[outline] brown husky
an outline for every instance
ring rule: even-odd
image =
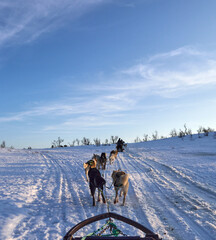
[[[112,164],[117,157],[118,151],[116,150],[112,150],[110,153],[109,159],[110,163],[110,166]]]
[[[127,174],[124,172],[119,170],[117,171],[113,171],[112,176],[114,186],[116,194],[115,197],[114,203],[117,203],[118,201],[118,192],[120,188],[120,196],[121,198],[123,192],[124,198],[123,196],[123,201],[122,205],[125,205],[125,201],[129,186],[129,174]]]

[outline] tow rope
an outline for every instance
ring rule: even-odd
[[[87,235],[81,238],[83,239],[80,240],[85,240],[87,237],[92,236],[110,237],[112,236],[117,237],[121,234],[121,235],[126,236],[128,236],[122,232],[122,231],[118,229],[116,225],[115,225],[111,219],[109,219],[103,226],[92,233],[90,233]],[[110,229],[110,234],[101,235],[107,230]]]
[[[117,227],[113,222],[113,221],[110,217],[105,224],[101,227],[95,231],[86,235],[87,236],[82,237],[82,239],[80,240],[84,240],[88,237],[93,236],[110,237],[112,236],[117,237],[120,235],[124,236],[128,236],[125,234],[119,229]],[[109,203],[109,199],[107,198],[106,189],[106,188],[109,189],[113,186],[112,185],[116,185],[115,184],[113,181],[111,185],[110,187],[106,187],[105,185],[105,196],[107,208],[108,213],[110,213]],[[110,234],[107,234],[101,235],[109,229],[110,229]],[[98,189],[101,193],[102,197],[104,195],[102,189]],[[102,176],[105,177],[103,172]]]

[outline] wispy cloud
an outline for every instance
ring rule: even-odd
[[[78,129],[99,128],[103,127],[112,126],[116,126],[121,125],[121,127],[124,123],[124,121],[118,119],[123,119],[125,116],[125,114],[104,114],[92,115],[84,114],[86,115],[75,116],[72,118],[67,119],[66,121],[60,122],[58,124],[54,124],[43,127],[43,131],[47,131],[58,130],[63,131],[61,130]]]
[[[117,89],[120,91],[125,91],[133,93],[136,92],[136,96],[145,95],[158,95],[169,98],[175,96],[180,96],[195,88],[207,87],[207,86],[216,84],[216,58],[211,56],[211,57],[206,53],[190,47],[184,47],[166,53],[158,54],[149,58],[146,62],[142,62],[127,69],[118,72],[117,75],[118,81],[113,82],[113,88]]]
[[[81,15],[85,12],[90,8],[94,7],[101,3],[109,1],[107,0],[54,0],[56,1],[50,0],[29,0],[31,1],[23,0],[10,1],[6,0],[0,0],[0,46],[2,46],[13,43],[29,42],[37,38],[42,34],[49,32],[53,29],[57,28],[66,22],[65,19],[72,19],[77,17]]]
[[[87,98],[80,99],[79,101],[72,98],[67,100],[67,104],[65,100],[63,101],[59,100],[61,103],[54,103],[45,104],[41,106],[34,107],[30,110],[25,111],[17,113],[7,117],[0,117],[0,122],[22,121],[28,118],[43,116],[65,116],[67,117],[79,115],[83,116],[87,114],[92,117],[89,118],[90,120],[94,118],[93,116],[99,116],[106,115],[112,112],[114,114],[118,112],[123,112],[133,107],[134,101],[126,97],[121,94],[105,95],[101,94],[96,97],[93,95]]]
[[[166,53],[158,54],[145,61],[126,69],[113,73],[111,77],[107,77],[103,76],[104,80],[94,86],[82,86],[79,90],[84,97],[76,98],[71,97],[63,100],[59,99],[56,101],[36,106],[31,109],[5,117],[0,117],[0,122],[19,121],[24,121],[31,118],[42,117],[50,118],[50,116],[58,118],[58,124],[54,123],[51,125],[42,126],[44,130],[62,129],[69,129],[82,126],[82,128],[89,127],[114,125],[123,124],[126,118],[132,115],[137,109],[148,109],[149,105],[143,107],[143,101],[150,96],[159,96],[163,98],[176,98],[188,93],[192,90],[202,90],[207,87],[216,85],[216,59],[208,54],[189,47],[186,47]],[[159,109],[159,104],[157,101],[156,105]]]
[[[182,56],[186,57],[193,56],[199,56],[204,55],[204,52],[199,51],[195,48],[187,46],[186,47],[182,47],[171,51],[169,52],[156,54],[148,59],[148,62],[153,62],[157,60],[161,61],[163,59],[168,59],[173,57]]]
[[[184,94],[187,92],[182,92],[183,89],[191,90],[192,89],[216,84],[216,56],[199,50],[193,47],[186,46],[166,53],[160,53],[150,57],[144,61],[141,61],[137,64],[125,69],[116,71],[111,77],[102,76],[104,84],[99,84],[91,87],[92,91],[99,91],[116,93],[123,95],[120,97],[131,99],[135,99],[140,96],[159,95],[167,98],[174,96],[170,93],[180,94]],[[88,86],[86,88],[89,92],[90,87]],[[168,91],[170,94],[167,95]]]

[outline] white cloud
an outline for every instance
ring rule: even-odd
[[[48,118],[51,116],[57,118],[60,123],[56,125],[46,126],[44,130],[62,129],[80,126],[85,126],[118,125],[121,120],[121,124],[125,116],[128,116],[138,109],[142,109],[149,108],[149,105],[143,106],[144,99],[152,95],[166,98],[179,97],[195,89],[203,91],[204,87],[214,87],[216,84],[216,61],[213,57],[209,58],[207,53],[203,53],[196,50],[192,50],[188,47],[162,54],[151,57],[151,61],[143,62],[124,70],[113,73],[112,77],[104,79],[104,81],[94,87],[83,86],[79,89],[84,97],[78,99],[70,98],[62,100],[58,98],[58,102],[53,102],[38,106],[26,111],[11,115],[10,117],[1,117],[0,122],[19,121],[42,116]],[[156,106],[159,107],[157,101]],[[117,113],[119,116],[115,118]],[[155,107],[151,105],[151,108]]]
[[[53,29],[65,24],[64,20],[70,18],[75,18],[81,15],[90,8],[96,6],[101,3],[109,1],[107,0],[45,0],[15,0],[17,1],[0,0],[0,46],[17,42],[21,43],[31,41],[37,38],[42,34],[50,31]]]
[[[106,126],[115,126],[121,125],[124,123],[121,121],[119,121],[119,116],[117,117],[113,117],[113,115],[106,115],[100,114],[102,115],[93,115],[95,116],[90,115],[86,115],[78,117],[75,117],[71,119],[67,119],[66,121],[63,121],[58,124],[50,125],[44,127],[43,130],[46,131],[60,130],[60,131],[64,130],[68,130],[80,129],[85,129],[91,127],[98,128]],[[122,114],[121,117],[123,116]]]
[[[94,95],[88,98],[80,99],[80,101],[75,101],[72,99],[67,99],[67,103],[64,101],[59,100],[61,103],[52,103],[46,104],[36,107],[34,107],[30,110],[20,112],[9,117],[0,117],[0,122],[22,121],[28,118],[34,117],[45,116],[65,116],[67,117],[79,115],[88,115],[91,120],[92,117],[106,115],[110,113],[114,114],[114,113],[126,111],[133,107],[134,101],[130,99],[127,99],[127,96],[120,95],[116,94],[112,95],[105,95],[101,94],[96,97]]]
[[[148,59],[148,62],[151,62],[157,60],[167,59],[178,56],[199,56],[204,55],[204,53],[197,50],[196,48],[188,46],[184,46],[186,47],[183,47],[173,50],[169,52],[156,54]]]
[[[188,47],[184,47],[167,53],[158,54],[149,58],[146,62],[143,62],[121,71],[117,74],[118,78],[118,81],[113,82],[113,89],[117,89],[126,93],[126,91],[128,95],[136,92],[136,96],[159,95],[165,97],[179,96],[180,94],[184,94],[188,91],[197,88],[206,87],[210,85],[214,86],[216,83],[216,59],[209,57],[207,53],[201,52],[196,49]],[[185,92],[181,91],[185,89]]]

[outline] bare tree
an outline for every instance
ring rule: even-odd
[[[203,128],[204,136],[208,136],[210,132],[213,132],[215,130],[209,127],[207,128]]]
[[[185,136],[186,135],[190,135],[192,138],[192,131],[189,127],[188,129],[185,123],[184,126],[185,131],[184,129]]]
[[[199,139],[200,137],[201,139],[201,135],[199,135],[203,132],[203,128],[204,127],[200,126],[197,131]]]
[[[152,138],[153,140],[157,140],[158,138],[158,132],[156,130],[153,134],[152,132]]]
[[[75,146],[76,140],[73,140],[72,143],[68,143],[69,146],[71,147]]]
[[[100,146],[101,144],[100,139],[98,138],[97,138],[93,139],[93,140],[96,146]]]
[[[212,128],[208,127],[209,132],[214,132],[215,131],[214,128]]]
[[[178,135],[178,137],[182,139],[183,141],[183,137],[185,136],[185,131],[184,131],[180,129]]]
[[[148,134],[144,134],[143,142],[144,140],[145,142],[148,141]]]
[[[135,137],[137,138],[133,141],[136,143],[141,142],[141,139],[139,137]]]
[[[90,145],[90,139],[88,138],[83,137],[83,139],[81,141],[83,145]]]
[[[58,139],[53,141],[52,143],[52,147],[61,147],[61,143],[64,142],[64,139],[61,139],[59,136]]]
[[[176,137],[177,136],[177,132],[176,129],[172,129],[170,133],[171,138],[172,137]]]
[[[112,144],[116,143],[114,141],[114,136],[111,136],[110,140],[111,144]]]
[[[111,136],[110,142],[111,140],[111,144],[115,144],[117,141],[119,137],[117,136]]]
[[[6,146],[6,145],[5,141],[2,141],[1,148],[5,148]]]
[[[107,139],[105,139],[105,145],[108,145],[109,144],[109,140]]]
[[[6,148],[6,144],[5,141],[2,141],[1,148]]]
[[[185,131],[184,129],[185,135],[190,135],[188,133],[188,129],[185,123],[184,126]]]

